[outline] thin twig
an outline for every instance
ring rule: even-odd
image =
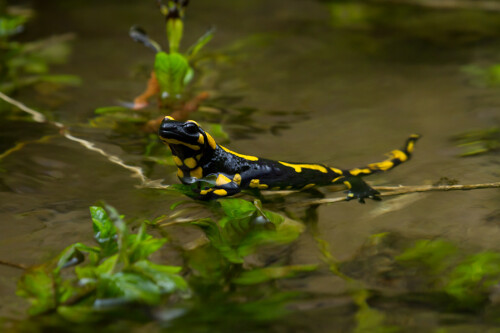
[[[26,270],[28,267],[25,265],[17,263],[9,262],[4,260],[0,260],[0,265],[7,266],[23,270]]]
[[[67,139],[80,144],[87,149],[98,153],[106,158],[111,162],[120,166],[132,172],[132,177],[137,178],[141,181],[141,187],[146,187],[167,189],[169,185],[162,185],[160,181],[154,181],[147,178],[141,168],[137,166],[132,166],[127,164],[119,157],[115,155],[112,155],[97,147],[93,142],[73,136],[65,126],[65,125],[59,122],[50,121],[41,113],[8,96],[1,92],[0,93],[0,99],[1,99],[10,104],[31,115],[34,121],[41,123],[48,123],[58,128],[61,135]]]
[[[398,195],[411,193],[435,191],[449,191],[482,189],[495,188],[500,188],[500,182],[495,182],[491,183],[462,185],[439,185],[401,186],[374,186],[373,189],[380,191],[385,191],[380,194],[381,197]],[[287,206],[303,207],[312,205],[336,203],[338,202],[347,201],[347,197],[338,197],[336,198],[329,198],[305,201],[287,204]]]

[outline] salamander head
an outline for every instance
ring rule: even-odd
[[[159,136],[162,141],[169,146],[173,154],[183,160],[187,158],[194,157],[199,161],[203,155],[214,151],[217,145],[211,135],[203,130],[195,121],[189,120],[185,122],[175,121],[173,117],[168,116],[163,119],[159,131]]]

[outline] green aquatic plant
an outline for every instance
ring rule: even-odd
[[[110,206],[90,208],[95,239],[98,246],[89,246],[79,243],[69,246],[54,259],[42,265],[29,269],[18,283],[18,295],[27,298],[31,304],[29,313],[33,315],[55,311],[65,317],[76,319],[84,313],[88,315],[95,309],[114,305],[132,303],[157,304],[167,295],[174,293],[187,294],[189,290],[187,283],[180,274],[182,267],[154,264],[148,257],[159,250],[167,240],[163,238],[155,238],[146,233],[146,225],[142,224],[137,233],[131,233],[122,217]]]
[[[225,199],[207,206],[214,216],[218,217],[217,221],[207,218],[194,220],[182,225],[195,227],[203,231],[208,242],[183,251],[185,266],[171,266],[153,262],[148,258],[155,253],[167,242],[166,238],[155,238],[146,232],[147,227],[157,227],[159,219],[143,222],[137,232],[132,233],[123,218],[109,205],[90,207],[94,236],[97,245],[92,246],[76,243],[66,248],[53,260],[27,270],[18,283],[18,295],[28,299],[31,304],[29,311],[31,315],[56,313],[68,320],[78,322],[90,322],[103,319],[102,315],[112,310],[138,304],[149,306],[161,306],[172,295],[179,295],[174,300],[187,311],[196,312],[215,299],[221,308],[232,307],[232,311],[241,316],[246,313],[259,318],[269,318],[287,313],[284,308],[286,301],[298,296],[277,291],[273,297],[266,299],[273,281],[290,278],[316,270],[317,265],[287,265],[282,262],[264,266],[244,263],[248,257],[263,250],[268,251],[270,247],[290,244],[303,232],[303,225],[264,209],[258,201],[251,202],[240,199]],[[265,314],[258,310],[258,304],[269,307],[269,312]],[[235,299],[234,287],[238,287],[238,295]]]
[[[74,35],[68,34],[30,42],[18,42],[12,39],[24,30],[24,26],[31,16],[29,12],[22,12],[14,14],[0,14],[0,91],[6,93],[11,93],[21,88],[44,82],[59,85],[77,85],[81,82],[77,76],[71,75],[55,75],[49,73],[51,64],[57,64],[65,62],[70,52],[68,41],[72,39]]]
[[[500,128],[496,127],[492,127],[492,128],[480,130],[474,130],[463,133],[453,137],[453,141],[455,141],[457,146],[461,149],[460,157],[461,156],[465,157],[469,156],[473,156],[497,151],[500,150]]]
[[[459,309],[472,310],[478,309],[487,302],[492,287],[500,282],[500,253],[487,251],[473,254],[466,254],[452,243],[442,240],[420,240],[415,242],[414,246],[408,248],[395,258],[398,263],[405,267],[422,270],[427,290],[447,295],[446,302],[450,307]]]
[[[214,30],[210,29],[194,44],[184,53],[180,53],[180,46],[183,35],[184,27],[183,19],[188,1],[184,0],[169,0],[165,6],[159,0],[160,10],[166,19],[166,33],[168,44],[168,51],[163,51],[159,43],[151,39],[142,28],[135,26],[131,28],[130,35],[134,40],[154,50],[156,53],[153,72],[146,92],[134,101],[135,107],[143,107],[147,103],[147,99],[155,94],[159,94],[162,104],[169,105],[181,99],[187,84],[193,79],[194,71],[191,63],[200,50],[212,39]]]

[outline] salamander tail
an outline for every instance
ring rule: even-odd
[[[383,171],[389,170],[406,161],[410,159],[412,155],[414,149],[415,143],[421,136],[417,134],[412,134],[406,141],[404,147],[400,150],[394,150],[389,153],[389,158],[383,161],[369,164],[365,167],[352,169],[347,171],[349,175],[356,176],[364,176]]]

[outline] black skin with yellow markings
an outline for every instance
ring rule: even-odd
[[[357,199],[363,204],[365,197],[380,201],[379,193],[364,182],[361,177],[382,171],[386,171],[410,159],[414,145],[420,136],[414,134],[409,137],[402,149],[392,151],[389,158],[381,162],[369,164],[364,167],[352,169],[339,169],[320,164],[308,164],[277,161],[233,152],[226,148],[217,144],[209,133],[205,132],[196,122],[190,120],[185,122],[176,121],[171,117],[165,117],[160,127],[159,132],[160,139],[169,146],[172,151],[178,170],[178,178],[185,184],[199,183],[194,198],[201,200],[209,200],[234,195],[244,189],[275,190],[302,190],[317,186],[344,184],[348,189],[348,200]]]

